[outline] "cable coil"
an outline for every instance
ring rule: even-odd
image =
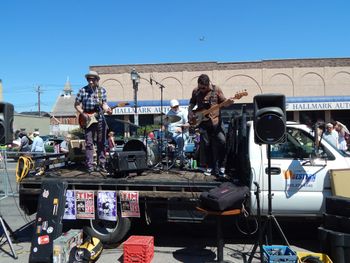
[[[33,159],[29,156],[20,156],[17,163],[16,168],[16,182],[20,182],[28,175],[29,171],[33,169],[35,165]]]

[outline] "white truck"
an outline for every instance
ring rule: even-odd
[[[180,170],[158,171],[153,169],[143,172],[140,176],[120,177],[116,176],[107,178],[85,174],[76,165],[60,169],[59,173],[47,171],[42,177],[26,177],[20,183],[19,192],[20,206],[28,215],[36,213],[38,198],[41,192],[41,180],[59,179],[68,182],[68,189],[79,190],[92,190],[96,192],[102,190],[115,190],[118,194],[120,190],[138,191],[141,218],[148,222],[154,220],[163,220],[179,222],[201,222],[206,217],[194,208],[198,205],[200,193],[209,190],[223,183],[213,176],[205,176],[197,170]],[[325,197],[331,195],[330,169],[350,168],[350,156],[336,149],[326,141],[313,135],[316,133],[304,125],[293,123],[287,123],[285,143],[281,144],[270,145],[271,165],[270,171],[271,177],[272,209],[274,215],[290,217],[321,217],[324,210]],[[245,121],[246,117],[242,116],[232,121],[228,134],[227,172],[229,175],[226,180],[230,180],[249,186],[251,193],[248,208],[252,215],[257,214],[256,182],[260,185],[261,214],[265,216],[268,212],[268,173],[268,145],[259,145],[254,142],[254,126],[252,121]],[[116,222],[98,219],[92,220],[80,220],[79,224],[84,225],[87,232],[99,238],[105,243],[115,243],[121,240],[130,229],[133,218],[121,217],[119,210]]]
[[[287,123],[286,134],[286,143],[271,145],[271,171],[272,210],[274,215],[279,216],[288,216],[292,217],[299,216],[321,216],[324,211],[325,197],[332,194],[331,189],[330,170],[335,169],[343,169],[350,168],[350,155],[343,151],[340,151],[321,137],[315,138],[315,132],[305,125],[291,123]],[[267,214],[268,210],[268,145],[258,145],[254,143],[254,137],[253,122],[248,122],[249,157],[251,168],[251,177],[250,184],[251,194],[250,207],[252,210],[256,209],[256,199],[253,193],[255,187],[254,182],[258,182],[261,188],[261,214]]]

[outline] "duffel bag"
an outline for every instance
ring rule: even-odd
[[[212,189],[208,192],[202,192],[200,197],[201,203],[201,207],[216,211],[222,211],[232,209],[241,209],[243,203],[249,195],[249,188],[246,186],[238,186],[230,182],[226,182]]]

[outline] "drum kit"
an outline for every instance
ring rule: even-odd
[[[145,134],[143,140],[134,139],[127,141],[123,148],[123,151],[146,151],[147,163],[148,167],[158,169],[164,170],[168,170],[178,164],[180,167],[184,165],[184,162],[187,162],[187,156],[181,160],[176,157],[183,155],[183,149],[179,149],[174,141],[173,142],[172,136],[173,134],[167,130],[168,124],[174,123],[179,121],[182,119],[178,116],[174,115],[160,115],[155,117],[155,124],[162,124],[165,128],[158,129],[153,131],[154,137],[150,138]],[[140,126],[134,124],[127,121],[121,120],[117,120],[123,123],[139,128]]]

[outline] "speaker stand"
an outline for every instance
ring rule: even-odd
[[[12,237],[14,233],[13,232],[7,223],[3,218],[1,214],[0,215],[0,223],[3,231],[3,235],[1,236],[5,235],[6,240],[0,245],[3,246],[7,241],[9,245],[12,253],[12,255],[14,259],[18,259],[17,255],[13,247],[12,241],[11,240],[10,236],[11,234]],[[10,232],[10,235],[9,234]]]
[[[260,259],[263,260],[263,252],[262,250],[263,242],[262,238],[265,234],[265,240],[267,244],[271,244],[272,240],[272,224],[274,224],[283,240],[288,247],[291,247],[283,231],[274,215],[272,213],[272,204],[271,181],[271,145],[267,143],[268,175],[268,214],[266,219],[262,228],[259,226],[259,230],[258,239],[255,243],[247,263],[251,263],[256,252],[258,245],[260,249]],[[261,216],[260,210],[259,187],[257,187],[257,212],[259,223]],[[261,225],[261,223],[258,224]]]

